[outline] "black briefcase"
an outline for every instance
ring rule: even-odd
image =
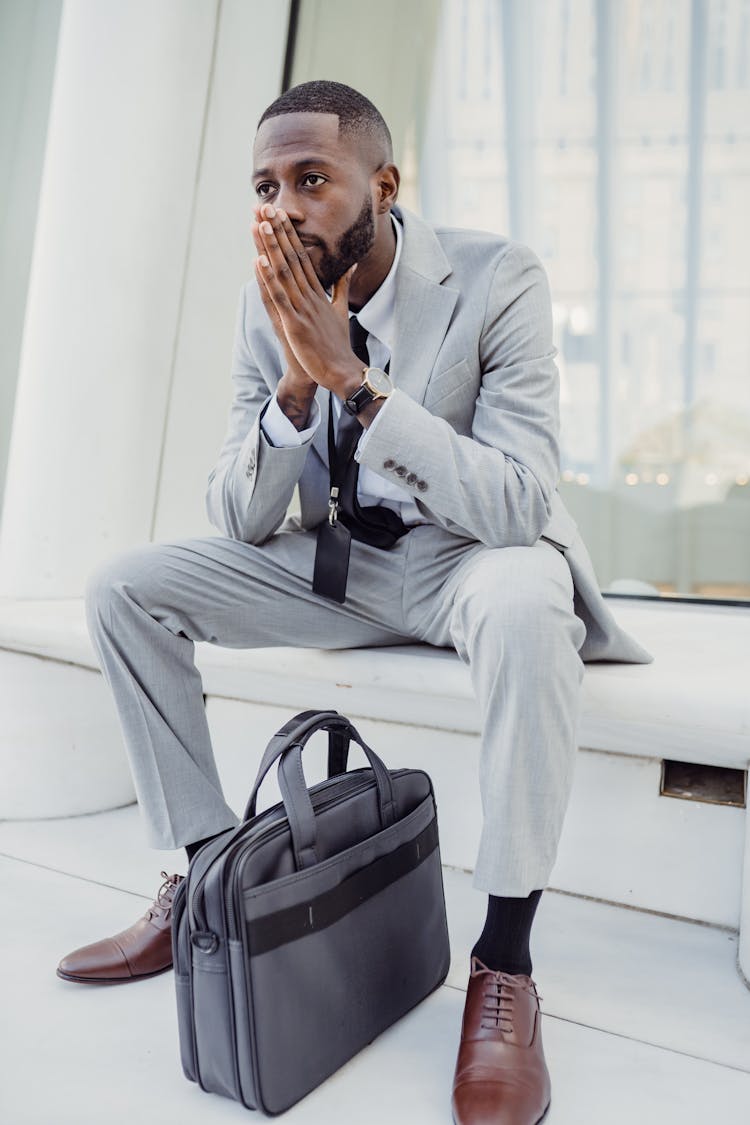
[[[275,1115],[290,1107],[439,986],[447,975],[450,957],[434,795],[430,779],[422,770],[388,770],[344,716],[331,712],[304,712],[288,722],[267,746],[241,825],[218,836],[196,854],[174,897],[172,933],[181,1058],[185,1075],[204,1089],[236,1099],[249,1108]],[[329,731],[329,778],[307,790],[302,770],[302,749],[317,730]],[[262,780],[276,759],[283,802],[256,815],[256,796]],[[345,772],[350,739],[362,746],[370,767]]]

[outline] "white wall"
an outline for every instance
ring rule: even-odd
[[[268,5],[257,0],[163,0],[156,5],[145,0],[67,0],[64,4],[26,317],[0,544],[0,597],[72,597],[81,595],[87,574],[99,560],[153,537],[211,533],[203,512],[204,486],[222,437],[229,406],[231,337],[239,285],[251,272],[249,151],[258,115],[280,90],[288,14],[287,2]]]

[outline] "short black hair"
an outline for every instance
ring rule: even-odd
[[[339,121],[339,133],[345,135],[366,134],[381,144],[385,160],[392,160],[392,138],[386,122],[374,104],[362,94],[348,85],[329,80],[313,80],[291,87],[266,108],[258,123],[258,128],[267,119],[284,114],[305,112],[337,114]]]

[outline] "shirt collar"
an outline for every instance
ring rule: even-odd
[[[358,321],[368,333],[374,336],[392,351],[395,302],[395,277],[401,253],[403,238],[401,225],[391,213],[391,217],[396,235],[396,246],[393,261],[387,276],[365,304],[356,314]],[[350,315],[354,315],[350,309]]]

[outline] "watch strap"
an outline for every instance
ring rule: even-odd
[[[374,369],[366,366],[363,370],[363,382],[357,390],[344,401],[344,406],[350,414],[357,415],[363,408],[371,403],[388,397],[388,395],[384,395],[372,392],[369,388],[366,381],[367,377],[367,371]],[[382,370],[384,374],[389,375],[390,358]]]
[[[349,413],[356,415],[366,406],[377,399],[377,397],[364,382],[351,396],[345,400],[343,404]]]

